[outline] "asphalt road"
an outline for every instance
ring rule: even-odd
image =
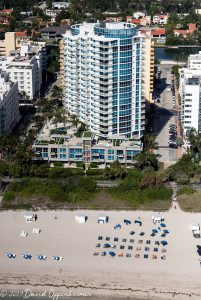
[[[176,124],[176,119],[177,113],[172,104],[172,92],[167,90],[167,84],[171,84],[171,66],[161,65],[162,72],[161,77],[161,81],[156,87],[156,93],[160,98],[160,103],[157,103],[156,117],[154,124],[154,130],[157,136],[156,140],[160,148],[155,152],[160,155],[159,161],[164,162],[168,164],[171,164],[177,161],[177,149],[169,148],[168,144],[169,134],[169,124]]]

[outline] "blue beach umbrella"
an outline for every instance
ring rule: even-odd
[[[168,244],[167,241],[163,240],[162,242],[161,240],[161,244],[164,246]]]

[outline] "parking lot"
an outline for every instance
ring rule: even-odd
[[[175,103],[175,95],[173,85],[174,87],[173,81],[172,83],[173,77],[171,77],[171,65],[160,65],[159,68],[159,79],[157,80],[157,84],[155,88],[155,96],[156,100],[155,102],[157,106],[155,122],[154,123],[154,130],[157,136],[156,140],[158,143],[159,149],[155,152],[160,155],[159,161],[169,163],[174,163],[177,159],[176,136],[176,124],[177,112],[174,107]]]

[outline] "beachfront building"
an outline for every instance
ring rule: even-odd
[[[33,99],[37,94],[40,90],[42,82],[42,72],[46,65],[46,55],[45,42],[42,45],[27,42],[26,44],[21,45],[20,49],[11,51],[10,50],[9,55],[0,57],[0,70],[6,71],[9,75],[10,79],[14,82],[18,82],[18,89],[21,94],[26,94],[28,99]]]
[[[16,125],[20,118],[18,98],[18,84],[10,81],[9,78],[8,74],[4,72],[0,72],[0,135],[9,134],[11,133],[13,129]]]
[[[180,69],[180,87],[179,92],[180,90],[181,104],[181,122],[183,129],[185,135],[191,128],[195,128],[197,132],[201,132],[201,101],[200,97],[201,91],[201,50],[199,53],[194,55],[190,55],[188,59],[188,67]]]
[[[147,72],[150,82],[150,69],[146,67],[147,56],[151,55],[150,47],[147,51],[148,44],[151,46],[151,42],[146,44],[147,36],[139,34],[135,24],[125,23],[85,23],[72,26],[70,31],[64,35],[63,62],[64,96],[66,109],[72,114],[77,115],[81,121],[85,123],[94,134],[103,138],[110,138],[114,135],[129,137],[135,136],[141,137],[145,129],[145,108],[146,96],[149,98],[151,93],[152,85],[150,83],[150,92],[147,91],[148,88],[146,84]]]
[[[46,124],[37,138],[35,142],[32,147],[35,154],[35,160],[43,160],[51,162],[60,161],[71,164],[78,162],[82,162],[88,165],[92,162],[100,164],[108,164],[116,160],[123,164],[130,164],[134,163],[133,158],[134,156],[142,151],[142,144],[140,140],[130,140],[125,137],[114,136],[110,139],[106,140],[99,139],[91,132],[84,132],[81,138],[75,136],[68,127],[63,127],[55,129],[51,129],[50,125]]]

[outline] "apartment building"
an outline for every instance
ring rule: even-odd
[[[0,56],[5,56],[9,54],[9,52],[16,49],[16,33],[14,32],[6,32],[5,34],[5,38],[4,40],[0,40]]]
[[[42,82],[42,72],[46,65],[46,56],[45,43],[41,44],[37,42],[36,43],[32,42],[20,46],[22,47],[18,50],[10,51],[9,55],[4,57],[4,56],[0,57],[0,70],[8,72],[11,81],[18,82],[18,88],[20,93],[25,94],[27,98],[31,100],[35,97],[40,90]]]
[[[96,135],[104,138],[108,138],[114,135],[123,135],[127,137],[135,136],[140,137],[144,131],[145,127],[145,107],[147,91],[145,82],[147,69],[145,63],[147,60],[146,56],[151,55],[151,50],[147,51],[147,47],[152,43],[146,43],[146,36],[139,34],[135,25],[121,22],[122,23],[85,23],[71,26],[71,31],[64,35],[63,63],[64,93],[66,109],[72,114],[77,115],[82,122],[86,123],[90,130]]]
[[[167,24],[168,19],[169,15],[167,14],[163,14],[165,15],[154,15],[152,20],[153,24],[158,24],[162,25]]]
[[[139,141],[131,141],[123,137],[118,137],[114,136],[111,140],[101,140],[95,139],[94,135],[90,132],[84,132],[82,137],[78,138],[74,136],[70,138],[66,131],[64,135],[60,130],[60,134],[55,134],[50,132],[50,135],[44,137],[44,132],[47,130],[43,130],[42,135],[38,137],[32,147],[35,154],[35,160],[45,160],[50,162],[61,161],[68,164],[79,162],[84,162],[85,164],[89,164],[93,162],[100,164],[108,164],[117,160],[123,164],[134,164],[134,156],[142,151],[142,144],[139,139]]]
[[[191,128],[195,128],[199,132],[201,132],[201,50],[199,53],[194,55],[190,55],[188,59],[188,67],[180,69],[180,89],[179,89],[181,100],[181,122],[183,129],[185,135]]]
[[[19,99],[18,92],[18,83],[14,83],[9,80],[9,77],[7,73],[1,71],[0,74],[0,135],[9,134],[11,133],[13,129],[16,125],[20,118],[19,108],[19,104],[18,99]]]

